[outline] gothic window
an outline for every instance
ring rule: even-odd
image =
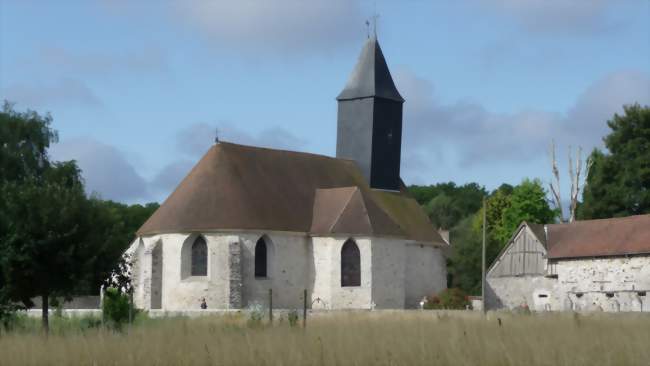
[[[349,239],[344,244],[341,251],[341,286],[344,287],[360,286],[361,282],[360,252],[357,245],[353,240]]]
[[[205,240],[202,236],[198,236],[192,245],[191,250],[191,276],[207,276],[207,245]]]
[[[266,242],[262,236],[257,242],[255,248],[255,277],[267,277],[267,246]]]

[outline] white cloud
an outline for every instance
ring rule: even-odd
[[[170,162],[154,178],[151,183],[152,189],[165,198],[176,187],[198,161],[208,150],[213,145],[216,131],[218,130],[220,140],[229,142],[261,147],[294,150],[301,150],[307,143],[282,127],[270,127],[256,134],[249,132],[227,123],[222,123],[212,126],[206,123],[197,123],[179,131],[176,137],[176,149],[188,157]]]
[[[624,19],[612,19],[612,8],[623,5],[626,1],[590,0],[482,0],[485,6],[499,14],[503,14],[513,18],[529,31],[539,33],[546,33],[580,35],[590,35],[603,33],[624,25]],[[641,1],[637,1],[640,5],[644,5]]]
[[[436,171],[442,164],[463,169],[471,169],[492,164],[510,164],[511,170],[546,156],[550,143],[554,139],[559,147],[582,146],[587,152],[598,146],[602,146],[602,137],[608,133],[606,122],[615,113],[622,113],[622,105],[631,103],[650,104],[650,78],[647,74],[631,71],[613,73],[595,82],[578,97],[574,105],[567,111],[561,112],[530,109],[511,114],[498,114],[490,111],[478,103],[469,101],[461,101],[451,104],[444,104],[437,100],[432,83],[419,77],[407,69],[399,69],[395,74],[398,85],[407,102],[404,109],[404,126],[403,159],[404,173],[410,180],[421,181],[421,171]]]
[[[2,97],[10,101],[26,105],[32,108],[56,105],[78,105],[86,107],[99,107],[104,104],[85,83],[79,80],[71,78],[62,78],[50,83],[17,83],[9,85],[7,88],[1,90]]]
[[[176,149],[185,156],[166,165],[151,179],[147,180],[138,173],[131,162],[132,157],[127,156],[115,147],[91,138],[83,137],[64,140],[50,147],[51,160],[60,161],[75,160],[82,171],[87,193],[97,193],[101,198],[124,202],[140,202],[153,199],[158,200],[166,198],[188,173],[191,169],[213,144],[215,127],[199,123],[190,126],[178,132],[176,139]],[[266,147],[296,150],[304,146],[306,142],[281,127],[272,127],[257,134],[250,133],[228,124],[221,124],[220,135],[230,142]]]
[[[84,178],[87,193],[98,193],[104,199],[131,202],[149,198],[147,183],[137,172],[123,153],[114,147],[90,138],[76,138],[63,141],[54,145],[50,149],[50,154],[53,160],[60,161],[76,160]]]
[[[282,149],[297,150],[304,148],[306,142],[289,131],[281,127],[275,126],[269,127],[257,133],[251,133],[232,124],[228,123],[222,123],[211,125],[204,123],[196,123],[178,132],[176,139],[177,149],[191,157],[199,157],[203,155],[214,142],[217,131],[220,140],[235,143],[263,147]]]
[[[163,198],[167,196],[175,189],[185,176],[189,173],[192,168],[198,161],[198,158],[196,161],[186,160],[181,160],[175,161],[165,166],[151,181],[151,190],[154,191]]]
[[[200,29],[211,40],[219,45],[236,46],[239,50],[257,51],[262,49],[275,51],[281,53],[289,51],[314,50],[328,50],[350,40],[350,36],[363,30],[363,19],[358,0],[312,0],[308,1],[296,0],[243,0],[239,1],[211,0],[197,0],[192,2],[182,1],[177,2],[177,14],[184,18],[187,24]]]
[[[166,71],[168,67],[166,56],[162,49],[155,47],[146,47],[133,50],[124,50],[117,52],[105,52],[97,51],[77,52],[61,47],[50,46],[37,49],[35,56],[29,60],[24,60],[23,65],[31,65],[37,68],[46,68],[50,71],[65,75],[86,76],[102,76],[113,75],[123,72],[132,72],[141,75],[156,72]]]

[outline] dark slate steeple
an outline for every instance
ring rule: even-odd
[[[338,97],[337,157],[355,160],[372,188],[394,190],[398,190],[400,186],[400,166],[402,123],[402,105],[404,100],[396,88],[384,57],[376,37],[370,37],[363,48],[358,61],[344,89]]]

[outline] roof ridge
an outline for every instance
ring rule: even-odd
[[[572,222],[566,223],[559,223],[545,224],[547,225],[562,226],[566,226],[584,224],[588,224],[593,222],[614,221],[621,221],[633,219],[638,219],[644,217],[650,217],[650,214],[640,214],[638,215],[632,215],[620,217],[603,218],[583,220],[576,220]]]
[[[355,187],[344,205],[342,205],[342,208],[336,217],[329,229],[330,233],[334,228],[339,222],[343,213],[350,203],[354,194],[358,189],[358,187]],[[341,188],[348,188],[346,187],[338,187]]]
[[[365,197],[359,189],[358,189],[353,193],[358,193],[360,196],[361,203],[365,214],[365,218],[370,228],[371,234],[374,235],[376,231],[374,227],[373,223],[370,217],[370,213],[367,206]]]
[[[277,152],[299,155],[313,156],[327,159],[345,161],[353,162],[356,160],[349,158],[345,158],[332,156],[310,152],[284,149],[244,144],[220,140],[218,144],[213,144],[211,148],[208,151],[221,145],[231,146],[237,148],[241,148],[255,150],[263,150]]]

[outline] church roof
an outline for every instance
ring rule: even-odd
[[[424,243],[440,245],[444,243],[417,202],[407,194],[403,185],[400,193],[370,189],[355,161],[312,154],[247,146],[223,142],[212,146],[209,150],[161,206],[143,225],[138,231],[138,235],[181,232],[197,232],[215,230],[260,230],[302,232],[314,234],[335,234],[395,236]]]
[[[379,44],[375,37],[370,37],[366,42],[363,48],[356,65],[343,91],[338,95],[337,100],[346,100],[370,97],[378,97],[403,102],[404,100],[396,88]]]
[[[311,229],[311,233],[316,235],[339,234],[374,235],[383,236],[405,236],[404,232],[374,201],[367,193],[363,193],[358,187],[344,187],[342,188],[318,189],[316,191]]]

